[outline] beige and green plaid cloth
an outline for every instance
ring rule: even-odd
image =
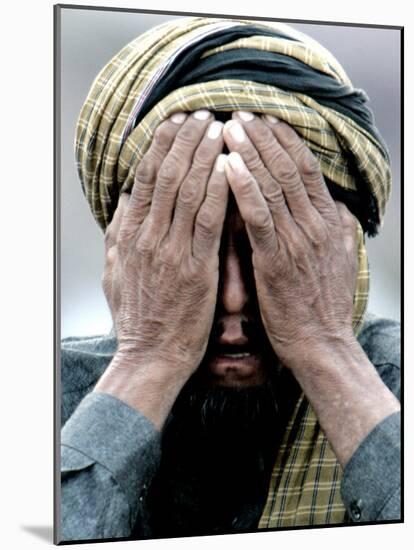
[[[79,116],[75,145],[78,170],[85,195],[98,224],[104,229],[111,220],[121,190],[130,190],[133,184],[136,167],[149,147],[156,128],[164,120],[177,111],[192,111],[203,108],[215,111],[249,110],[258,113],[269,113],[290,124],[304,140],[318,159],[325,176],[344,189],[357,190],[356,178],[362,179],[375,198],[381,221],[390,192],[391,178],[387,154],[381,144],[367,131],[346,115],[320,104],[309,96],[248,80],[221,79],[181,87],[167,94],[135,125],[141,107],[182,51],[219,31],[242,25],[250,25],[280,31],[295,40],[257,35],[238,39],[203,53],[204,58],[217,52],[237,48],[251,48],[290,56],[343,83],[352,86],[342,67],[329,52],[315,41],[283,24],[272,22],[185,17],[153,28],[125,46],[100,72],[93,83]],[[267,499],[259,525],[261,529],[288,526],[341,523],[345,522],[345,510],[340,493],[342,470],[306,398],[302,395],[297,403],[275,460]],[[359,271],[354,301],[354,329],[357,334],[362,324],[368,298],[369,274],[363,232],[359,225]]]

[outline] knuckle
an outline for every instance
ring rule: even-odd
[[[266,231],[271,228],[271,221],[269,211],[265,208],[257,208],[252,211],[250,217],[249,224],[257,230],[261,230]]]
[[[148,223],[142,232],[137,239],[135,247],[138,252],[145,255],[152,254],[154,247],[154,232],[152,223]]]
[[[108,265],[111,266],[115,263],[118,254],[116,245],[114,245],[109,248],[108,249],[106,255],[106,260]]]
[[[243,199],[248,199],[252,194],[252,188],[253,182],[251,176],[247,174],[243,174],[238,178],[236,182],[238,193]]]
[[[187,124],[180,129],[180,131],[176,137],[176,141],[186,150],[194,147],[200,135],[200,129],[197,125]]]
[[[209,192],[207,196],[208,205],[208,209],[210,209],[216,212],[220,212],[222,209],[223,205],[223,201],[227,201],[226,200],[218,191],[217,193],[213,192]]]
[[[288,146],[292,155],[295,157],[296,162],[299,162],[303,159],[306,154],[307,148],[303,140],[296,135],[296,139],[288,140],[288,142],[290,141],[291,142]]]
[[[264,124],[260,127],[253,131],[252,136],[253,140],[255,144],[262,153],[270,153],[274,151],[275,147],[275,139],[273,134],[271,130]]]
[[[182,272],[182,277],[186,284],[191,284],[191,292],[193,296],[198,298],[200,295],[204,295],[208,290],[205,278],[204,280],[206,267],[204,263],[196,260],[197,259],[192,259],[192,261],[185,262]]]
[[[344,238],[344,245],[346,250],[350,256],[354,256],[355,253],[355,259],[357,259],[357,246],[356,239],[353,238],[348,236]]]
[[[196,223],[199,228],[204,234],[209,235],[213,233],[216,228],[217,224],[217,219],[213,214],[210,209],[201,209],[197,217]]]
[[[157,127],[154,133],[153,140],[156,146],[162,149],[166,149],[169,145],[172,137],[174,135],[172,126],[167,122],[169,121],[164,121]]]
[[[304,147],[302,156],[299,162],[299,167],[304,176],[308,179],[315,180],[319,180],[322,175],[319,162],[309,149]]]
[[[158,174],[158,181],[163,184],[167,186],[176,180],[178,176],[178,167],[177,160],[172,156],[168,156],[162,164]]]
[[[151,255],[152,255],[153,247],[152,243],[150,239],[146,237],[141,237],[141,238],[137,240],[136,249],[138,253],[138,254],[146,256]]]
[[[263,187],[263,194],[269,204],[276,206],[283,205],[285,201],[283,193],[279,185],[276,185],[275,182],[267,182]]]
[[[284,150],[279,146],[274,147],[270,156],[267,160],[267,164],[268,168],[273,175],[276,175],[278,170],[279,166],[286,161],[286,154]]]
[[[242,199],[248,199],[251,195],[251,187],[250,180],[247,178],[243,179],[238,180],[238,190],[240,195]]]
[[[181,257],[176,248],[167,243],[165,243],[160,247],[158,251],[158,255],[160,262],[168,266],[178,266],[181,261]]]
[[[185,208],[189,207],[193,207],[197,202],[198,194],[197,183],[194,179],[186,181],[186,184],[181,187],[178,197],[177,202],[178,205]]]
[[[295,234],[290,237],[289,242],[290,240],[290,247],[294,258],[297,258],[303,260],[303,259],[307,254],[308,250],[307,249],[307,243],[303,237],[304,236],[300,237],[296,234]]]
[[[135,177],[135,184],[141,184],[148,185],[152,182],[154,174],[154,167],[149,156],[145,156],[138,165],[136,170]]]
[[[277,125],[278,131],[283,138],[284,144],[289,148],[293,150],[297,147],[299,147],[303,142],[300,137],[296,132],[289,124],[283,122]]]
[[[212,149],[207,146],[203,146],[203,148],[198,150],[195,156],[194,156],[192,165],[194,170],[204,172],[209,172],[213,166]]]
[[[255,149],[251,147],[244,147],[242,150],[242,156],[248,169],[252,171],[263,170],[263,164],[261,160],[259,155]]]
[[[308,232],[310,236],[312,241],[315,245],[323,247],[326,243],[328,239],[328,233],[325,227],[320,223],[316,219],[309,224],[309,228]]]
[[[277,164],[277,178],[286,183],[296,179],[297,177],[297,170],[295,164],[291,161],[283,157]]]

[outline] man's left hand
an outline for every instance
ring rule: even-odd
[[[233,120],[226,123],[224,131],[225,141],[231,153],[226,168],[228,179],[247,229],[253,252],[253,263],[259,304],[265,328],[275,352],[286,366],[303,363],[304,353],[308,358],[340,340],[353,340],[352,313],[357,271],[357,221],[344,204],[334,202],[326,186],[318,161],[304,142],[290,126],[277,120],[242,113],[247,120],[242,120],[239,114],[233,114]]]

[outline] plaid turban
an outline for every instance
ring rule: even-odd
[[[148,149],[157,126],[175,112],[205,108],[215,112],[247,111],[272,114],[292,126],[318,159],[328,187],[334,197],[345,202],[358,219],[359,269],[354,300],[353,323],[355,334],[362,325],[368,297],[369,274],[363,233],[375,234],[383,218],[385,206],[390,194],[391,179],[387,149],[377,129],[364,92],[354,88],[342,67],[330,53],[314,40],[281,23],[186,17],[154,27],[124,47],[102,70],[95,79],[79,116],[75,145],[78,170],[84,193],[99,225],[104,229],[111,220],[121,191],[129,191],[133,185],[136,167]],[[301,395],[289,422],[275,460],[266,503],[258,527],[262,529],[283,526],[342,523],[348,521],[340,493],[342,470],[305,396]]]

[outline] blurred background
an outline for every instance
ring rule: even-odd
[[[62,8],[60,40],[61,54],[61,152],[60,178],[61,182],[60,204],[61,214],[60,226],[61,238],[61,336],[94,335],[110,331],[111,318],[101,287],[104,254],[103,235],[93,218],[82,192],[75,165],[74,140],[77,117],[91,85],[98,72],[124,45],[151,27],[177,17],[165,15]],[[399,320],[400,316],[400,144],[401,132],[400,78],[400,31],[395,29],[289,22],[293,27],[311,36],[330,50],[342,65],[356,87],[364,89],[368,94],[377,125],[389,148],[393,178],[393,190],[382,230],[376,238],[368,240],[367,244],[371,273],[371,284],[369,310],[376,314]]]

